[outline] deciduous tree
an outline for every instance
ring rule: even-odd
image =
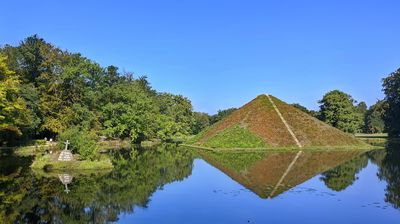
[[[325,94],[323,98],[320,102],[320,112],[321,120],[343,131],[351,133],[360,132],[363,124],[363,117],[358,113],[354,105],[355,101],[350,95],[338,90],[334,90]]]
[[[386,128],[390,137],[400,137],[400,68],[383,80],[383,90],[385,94],[385,100],[387,103],[387,108],[385,114],[385,120]]]

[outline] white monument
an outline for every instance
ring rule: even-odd
[[[73,155],[71,151],[69,149],[68,151],[68,146],[70,143],[68,139],[65,143],[64,141],[65,147],[65,149],[61,151],[60,155],[59,156],[58,161],[72,161],[73,159]]]

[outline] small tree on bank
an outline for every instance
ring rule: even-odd
[[[354,105],[355,101],[350,95],[338,90],[334,90],[324,95],[323,100],[319,101],[320,105],[320,119],[325,122],[345,132],[352,133],[360,132],[363,125],[363,115],[359,113]]]

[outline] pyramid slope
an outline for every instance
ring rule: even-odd
[[[360,141],[353,136],[349,134],[343,132],[315,118],[292,106],[287,104],[280,100],[274,97],[272,97],[276,105],[291,127],[291,128],[303,146],[338,146],[359,145]]]
[[[365,144],[351,135],[343,132],[331,126],[272,96],[261,95],[256,98],[239,109],[226,118],[210,127],[201,133],[191,142],[195,145],[215,148],[274,148],[291,147],[295,148],[300,147],[320,147],[365,146]],[[244,139],[243,134],[239,133],[246,133],[248,139]],[[223,142],[229,142],[225,147]]]

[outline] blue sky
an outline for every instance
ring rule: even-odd
[[[37,34],[59,47],[74,52],[79,52],[104,66],[115,65],[123,71],[130,71],[138,75],[147,75],[155,89],[184,95],[191,99],[195,110],[214,113],[221,108],[238,107],[262,93],[270,93],[290,103],[297,102],[312,109],[319,107],[317,102],[328,90],[339,89],[352,95],[356,100],[366,101],[369,106],[382,97],[381,79],[391,72],[400,67],[400,1],[356,1],[309,1],[305,0],[289,1],[236,1],[232,0],[164,1],[145,0],[141,1],[49,1],[29,1],[7,0],[1,2],[0,25],[0,44],[17,44],[27,36]]]

